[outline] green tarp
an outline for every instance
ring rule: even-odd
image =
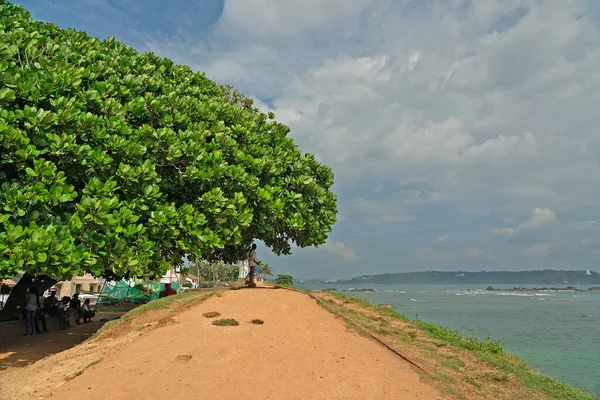
[[[159,294],[164,288],[164,284],[156,282],[137,282],[135,287],[129,285],[124,279],[120,281],[110,282],[105,283],[99,296],[97,303],[102,304],[111,304],[125,302],[130,302],[134,303],[141,302],[146,302],[158,298]],[[172,282],[172,288],[179,291],[179,282]],[[141,286],[143,286],[143,291]]]

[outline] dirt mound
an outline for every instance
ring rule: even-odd
[[[437,391],[422,381],[419,373],[407,363],[380,345],[350,330],[339,320],[316,304],[314,300],[303,294],[283,289],[244,290],[222,292],[199,304],[193,301],[201,295],[191,295],[187,303],[177,302],[170,308],[129,315],[124,323],[105,329],[97,338],[67,351],[38,362],[15,375],[4,377],[5,386],[15,399],[36,399],[50,395],[54,398],[119,399],[146,399],[149,393],[181,399],[195,399],[204,394],[213,398],[310,399],[328,398],[345,399],[442,399]],[[222,317],[235,319],[240,325],[217,326],[202,314],[217,311]],[[259,318],[264,324],[251,323]]]

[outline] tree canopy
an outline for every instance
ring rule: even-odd
[[[336,197],[330,190],[334,179],[330,168],[317,162],[312,154],[302,154],[288,134],[290,129],[252,106],[252,101],[229,87],[217,85],[202,74],[151,53],[141,53],[111,38],[102,41],[81,32],[33,20],[25,9],[0,0],[0,209],[0,276],[10,276],[20,271],[62,279],[88,271],[95,275],[153,277],[182,262],[184,254],[192,261],[199,259],[233,262],[245,258],[250,242],[261,239],[276,254],[290,254],[291,244],[303,247],[323,244],[336,219]]]

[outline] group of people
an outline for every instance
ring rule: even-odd
[[[31,287],[28,291],[23,306],[23,316],[25,321],[26,331],[25,335],[33,335],[37,333],[49,332],[46,317],[54,317],[58,318],[58,325],[60,330],[66,329],[71,326],[70,319],[70,315],[76,315],[76,324],[93,322],[92,318],[96,315],[90,304],[90,299],[85,299],[82,305],[78,293],[74,294],[72,298],[65,296],[60,299],[56,298],[56,292],[51,292],[47,298],[39,294],[39,292],[35,287]],[[41,323],[42,329],[40,329],[39,323]]]

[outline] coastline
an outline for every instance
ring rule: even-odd
[[[567,291],[549,292],[517,292],[485,291],[487,285],[457,285],[453,284],[437,285],[396,285],[346,284],[298,285],[304,289],[318,291],[324,288],[335,288],[344,294],[364,298],[375,304],[388,304],[412,321],[416,318],[445,327],[462,335],[485,340],[490,333],[493,338],[501,340],[504,348],[544,374],[600,396],[600,371],[597,366],[600,355],[600,343],[597,333],[597,322],[600,318],[600,310],[597,306],[600,292],[571,292]],[[509,289],[515,287],[511,285],[494,283],[494,287]],[[348,291],[351,289],[376,288],[376,291]],[[529,287],[542,286],[534,284],[516,284]],[[587,285],[578,288],[589,289]]]
[[[568,292],[600,292],[600,286],[594,286],[587,289],[579,289],[575,286],[559,287],[535,287],[529,288],[517,286],[513,288],[494,288],[493,286],[489,286],[485,289],[488,291],[511,292]]]
[[[425,378],[455,398],[488,398],[482,394],[486,390],[496,392],[496,398],[535,398],[596,400],[600,397],[543,374],[520,358],[505,350],[500,342],[489,337],[485,340],[460,335],[456,332],[434,324],[422,321],[417,318],[410,320],[386,304],[377,305],[363,298],[342,293],[338,291],[317,291],[310,294],[318,296],[335,308],[338,313],[350,318],[363,328],[382,336],[434,371],[433,375]],[[477,373],[479,369],[485,373]]]

